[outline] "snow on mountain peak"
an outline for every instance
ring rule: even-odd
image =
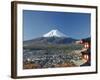
[[[58,30],[57,29],[53,29],[55,30],[52,30],[47,33],[42,36],[44,37],[67,37],[67,36]]]

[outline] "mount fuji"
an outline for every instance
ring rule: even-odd
[[[46,45],[44,46],[49,45],[54,45],[65,44],[63,45],[67,44],[71,44],[75,42],[77,40],[75,39],[74,39],[70,37],[69,37],[63,33],[56,29],[54,30],[52,30],[48,32],[41,37],[40,37],[33,39],[25,41],[24,42],[25,47],[27,45],[32,45],[30,46],[35,45],[40,45],[38,46],[42,45]]]
[[[47,33],[42,36],[44,37],[67,37],[65,34],[56,29],[54,30],[52,30]]]

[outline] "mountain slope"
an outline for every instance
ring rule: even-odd
[[[24,45],[30,45],[34,44],[39,45],[44,44],[48,45],[49,44],[70,44],[75,42],[77,40],[75,39],[62,37],[41,37],[39,38],[34,39],[30,40],[24,41]]]

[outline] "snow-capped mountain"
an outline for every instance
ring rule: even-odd
[[[42,36],[44,37],[67,37],[65,34],[56,29],[54,30],[52,30],[47,33]]]
[[[40,37],[33,39],[25,41],[24,40],[24,45],[28,45],[31,46],[36,45],[40,46],[41,45],[46,45],[44,46],[48,45],[52,45],[65,44],[63,45],[67,44],[71,44],[75,42],[77,40],[75,39],[74,39],[65,35],[65,34],[56,29],[57,30],[52,30]]]

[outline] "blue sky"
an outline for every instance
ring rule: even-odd
[[[39,11],[27,10],[23,10],[23,33],[24,39],[22,40],[28,40],[33,39],[39,37],[40,37],[44,34],[48,32],[53,29],[57,29],[62,32],[68,36],[73,38],[78,39],[89,37],[90,37],[90,22],[91,18],[90,20],[91,15],[87,13],[77,13],[61,12],[57,12],[43,11]]]

